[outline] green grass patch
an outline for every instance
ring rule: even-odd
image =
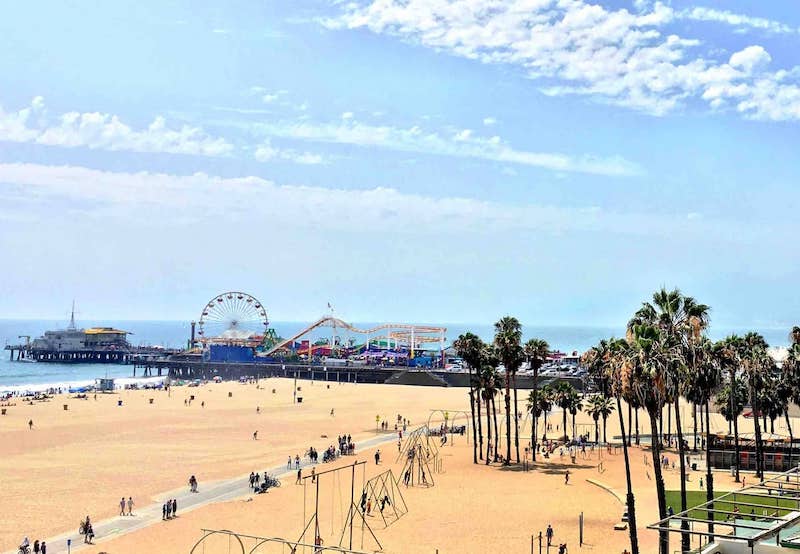
[[[798,501],[780,497],[776,494],[770,497],[755,496],[747,494],[736,494],[735,499],[731,496],[720,502],[715,502],[714,509],[732,512],[738,506],[741,517],[751,516],[751,509],[755,517],[764,515],[764,510],[768,510],[766,515],[773,515],[782,516],[790,512],[799,510]],[[707,502],[706,491],[687,491],[687,508],[690,509],[689,517],[707,519],[708,513],[704,510],[690,510]],[[681,503],[680,490],[667,490],[666,495],[666,505],[672,507],[675,513],[680,512]],[[714,513],[714,520],[725,520],[730,515],[721,513]],[[770,508],[760,508],[737,504],[741,502],[746,503],[757,504],[769,506]],[[726,494],[725,492],[715,492],[714,497],[718,498]]]

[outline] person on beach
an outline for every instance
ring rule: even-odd
[[[44,542],[43,540],[40,547],[40,550],[41,554],[46,554],[47,549],[45,540]]]
[[[375,461],[375,464],[378,465],[380,461],[380,449],[376,450],[374,457]]]
[[[566,470],[565,477],[565,485],[568,485],[569,483],[569,478],[570,474],[569,470]]]
[[[125,510],[126,504],[125,499],[123,496],[120,501],[120,514],[118,515],[124,516],[125,514]]]
[[[257,440],[258,431],[257,430],[253,432],[253,440]]]
[[[176,517],[177,507],[177,501],[178,500],[174,499],[172,501],[172,511],[173,517]]]
[[[32,431],[33,426],[33,422],[31,418],[28,423],[30,431],[31,429]]]
[[[312,466],[311,473],[311,477],[312,483],[315,483],[316,478],[315,467]]]
[[[298,468],[297,471],[297,475],[296,484],[301,484],[302,476],[302,470]]]
[[[30,552],[30,543],[28,537],[26,536],[20,544],[18,549],[22,552],[26,552],[24,553]]]
[[[295,469],[299,469],[300,467],[300,459],[299,455],[296,454],[295,459]]]
[[[287,469],[291,469],[292,465],[292,458],[293,457],[289,456],[287,462]]]
[[[552,526],[549,523],[546,530],[547,547],[551,546],[552,540],[554,533]]]
[[[558,554],[567,554],[567,547],[566,543],[563,543],[559,545],[559,547]]]
[[[40,546],[38,538],[36,541],[35,539],[33,546],[33,550],[34,554],[40,554]]]
[[[252,471],[249,476],[249,488],[253,489],[254,487],[255,480],[254,479],[254,474]]]
[[[132,510],[134,505],[134,500],[133,502],[132,497],[129,497],[127,502],[128,516],[133,516]]]

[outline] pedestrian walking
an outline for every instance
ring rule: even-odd
[[[46,554],[47,550],[46,541],[42,541],[40,548],[40,550],[41,554]]]
[[[289,456],[287,462],[287,469],[291,469],[292,465],[292,460],[291,456]]]
[[[166,520],[166,503],[165,503],[163,504],[162,505],[162,520]]]
[[[565,485],[567,485],[569,484],[569,480],[570,474],[569,470],[566,470],[565,477]]]
[[[316,478],[315,467],[312,467],[311,471],[311,475],[312,483],[315,483]]]
[[[380,461],[380,449],[376,450],[374,457],[376,465],[378,465]]]
[[[552,526],[549,523],[546,530],[547,546],[551,546],[552,540],[554,533]]]
[[[32,431],[33,423],[32,419],[31,418],[28,423],[30,431],[31,429]]]
[[[302,469],[297,468],[297,475],[296,484],[301,484],[302,476]]]
[[[134,500],[133,502],[132,497],[129,497],[127,502],[128,514],[129,516],[133,516],[132,510],[134,505]]]
[[[173,517],[176,517],[177,507],[177,501],[178,500],[174,499],[172,501],[172,511]]]
[[[257,430],[253,432],[253,440],[257,440],[258,431]]]
[[[125,512],[126,502],[124,497],[122,497],[119,504],[120,506],[120,514],[118,515],[124,516],[125,514]]]

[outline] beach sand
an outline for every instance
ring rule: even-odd
[[[164,497],[164,493],[183,488],[190,473],[202,483],[241,476],[284,464],[288,455],[302,454],[311,444],[320,450],[342,433],[351,433],[356,443],[377,436],[376,414],[389,420],[392,436],[397,413],[411,420],[411,429],[425,422],[434,407],[455,412],[469,409],[466,389],[298,381],[303,404],[292,404],[292,380],[271,379],[248,385],[233,383],[209,384],[198,388],[176,387],[170,391],[125,391],[83,400],[61,397],[31,406],[17,402],[0,421],[2,493],[0,499],[0,552],[14,547],[23,536],[46,537],[77,528],[78,520],[90,513],[94,522],[117,514],[120,496],[132,496],[140,508]],[[385,530],[379,517],[369,519],[385,552],[529,552],[532,536],[552,525],[556,532],[554,543],[567,542],[572,553],[578,550],[578,515],[584,513],[585,550],[621,553],[628,543],[628,532],[612,530],[622,512],[625,487],[623,455],[594,452],[572,464],[568,456],[537,462],[532,471],[472,464],[472,448],[463,437],[456,437],[455,445],[441,448],[442,472],[433,475],[436,487],[401,489],[410,511]],[[208,505],[178,517],[104,542],[86,552],[132,553],[145,551],[188,552],[201,535],[201,528],[230,529],[249,534],[297,539],[303,527],[303,489],[288,476],[280,489],[246,499]],[[634,446],[631,457],[642,553],[656,550],[656,535],[644,526],[658,519],[652,470],[644,464],[650,453]],[[321,533],[327,544],[337,543],[349,501],[350,471],[321,482]],[[363,480],[389,468],[400,480],[403,462],[395,462],[396,440],[382,446],[384,463],[376,467],[371,452],[359,452],[355,459],[368,461],[356,477],[356,496]],[[594,431],[589,416],[578,415],[579,432]],[[669,470],[665,477],[668,489],[678,488],[678,472]],[[732,487],[731,479],[720,471],[715,478],[719,489]],[[520,431],[521,451],[529,440],[530,428],[524,423]],[[616,414],[609,421],[609,436],[617,432]],[[698,487],[699,472],[693,473],[689,489]],[[558,410],[549,419],[554,426],[562,421]],[[306,487],[306,517],[313,496]],[[215,552],[212,541],[228,542],[211,538],[205,552]],[[366,540],[364,550],[373,551],[376,543]],[[570,469],[570,485],[564,485],[564,472]],[[183,404],[189,395],[196,395],[190,407]],[[335,466],[321,463],[320,472]],[[28,430],[28,419],[34,420],[34,430]],[[648,424],[640,413],[641,430]],[[605,471],[597,470],[602,455]],[[437,426],[442,414],[433,416]],[[337,463],[352,463],[349,457]],[[259,552],[281,552],[264,548]]]

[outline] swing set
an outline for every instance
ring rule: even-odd
[[[398,482],[390,469],[367,481],[363,489],[359,505],[361,512],[369,516],[373,514],[376,508],[386,528],[408,512],[407,506],[400,490]]]

